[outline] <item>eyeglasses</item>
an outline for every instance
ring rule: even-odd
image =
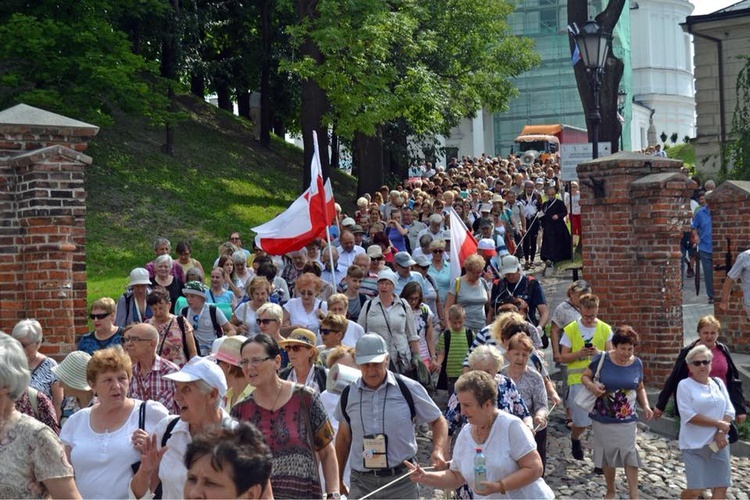
[[[297,352],[301,350],[302,349],[306,349],[310,347],[308,346],[294,345],[285,346],[287,351]]]
[[[694,366],[697,367],[698,367],[702,365],[705,366],[707,366],[711,364],[711,361],[709,360],[695,360],[690,363]]]
[[[256,320],[256,324],[259,325],[263,324],[264,325],[268,325],[269,323],[277,321],[276,319],[270,319],[262,318],[264,319],[258,318]]]
[[[322,328],[318,331],[320,331],[321,335],[327,335],[331,333],[341,333],[340,331],[329,329]]]
[[[89,315],[89,316],[91,320],[100,320],[105,318],[110,315],[110,313],[106,313],[94,314],[93,313]]]
[[[380,261],[384,259],[384,257],[382,256],[380,257],[372,257],[371,260],[376,261]]]
[[[440,249],[434,249],[433,251],[432,249],[432,254],[443,254],[444,252],[444,250]]]
[[[126,337],[122,337],[122,341],[124,345],[130,342],[136,342],[147,341],[151,339],[136,337],[138,336],[130,336]]]
[[[252,366],[256,366],[268,360],[274,359],[270,356],[259,358],[243,358],[239,361],[238,365],[241,367],[245,367],[249,365]]]

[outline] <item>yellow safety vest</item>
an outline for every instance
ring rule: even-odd
[[[581,383],[581,376],[590,363],[590,358],[586,357],[567,363],[567,370],[568,374],[567,381],[568,386],[570,386]],[[597,324],[595,328],[593,337],[591,341],[594,347],[601,351],[605,349],[608,338],[612,327],[597,318]],[[584,341],[578,325],[578,321],[574,321],[565,327],[564,331],[571,343],[571,352],[576,352],[584,349]]]

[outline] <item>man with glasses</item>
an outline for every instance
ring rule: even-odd
[[[246,259],[249,259],[250,255],[249,250],[242,248],[242,240],[241,236],[239,232],[232,232],[229,237],[229,241],[245,254]]]
[[[407,236],[409,240],[411,248],[413,249],[417,248],[419,240],[418,236],[422,230],[424,230],[427,226],[423,223],[414,219],[414,211],[406,206],[401,210],[402,218],[402,227],[407,230]]]
[[[153,400],[162,403],[171,413],[176,414],[179,410],[174,401],[175,384],[163,376],[177,372],[181,369],[170,361],[159,356],[157,352],[159,341],[159,334],[156,328],[150,324],[144,323],[138,323],[125,328],[122,339],[123,345],[133,364],[128,396],[132,398],[144,401]]]
[[[580,438],[587,427],[592,424],[587,411],[578,406],[575,402],[576,396],[583,388],[581,377],[593,358],[602,351],[609,351],[613,349],[611,341],[613,334],[610,325],[598,319],[599,299],[596,295],[588,293],[581,296],[579,302],[580,318],[564,327],[560,343],[561,348],[560,363],[567,363],[567,383],[569,388],[566,404],[571,409],[572,425],[572,455],[577,460],[584,460],[584,454]]]
[[[199,353],[202,357],[210,354],[213,341],[223,335],[235,335],[235,328],[227,319],[221,310],[217,308],[215,304],[206,304],[206,286],[197,281],[191,281],[186,284],[182,291],[189,305],[180,312],[193,326],[193,331]]]

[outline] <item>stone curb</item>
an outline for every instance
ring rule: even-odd
[[[673,439],[678,439],[680,424],[678,419],[664,415],[658,420],[647,421],[642,419],[638,420],[641,425],[646,427],[652,432]],[[750,457],[750,443],[746,441],[740,440],[730,445],[731,455],[739,457]]]

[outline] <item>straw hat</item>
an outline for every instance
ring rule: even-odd
[[[73,389],[84,391],[92,390],[87,381],[86,372],[87,363],[92,358],[87,352],[81,351],[73,351],[66,356],[61,363],[51,368],[53,372],[64,384]]]
[[[309,347],[318,352],[316,345],[316,335],[312,331],[302,328],[295,328],[287,338],[278,343],[280,347],[284,348],[291,345],[300,345]]]

